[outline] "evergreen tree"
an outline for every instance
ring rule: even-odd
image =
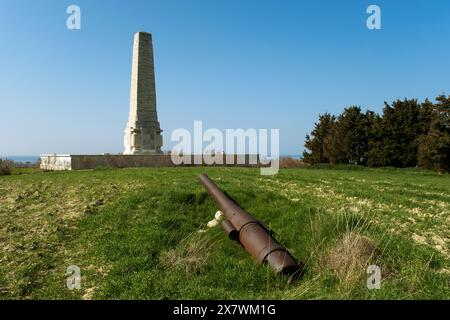
[[[326,138],[336,118],[328,113],[324,114],[319,116],[319,121],[315,125],[314,129],[311,133],[311,135],[306,135],[305,147],[310,151],[303,151],[303,158],[305,162],[313,164],[320,163],[328,163],[329,159],[325,156],[324,149],[325,138]]]
[[[369,165],[370,159],[371,152],[370,154],[372,143],[376,141],[376,137],[380,135],[376,132],[381,119],[379,115],[372,111],[367,110],[363,119],[361,123],[363,139],[362,140],[362,147],[364,152],[363,155],[363,161],[360,163],[363,165]]]
[[[383,126],[383,121],[381,116],[377,115],[372,119],[371,125],[369,129],[370,133],[370,138],[368,144],[369,144],[368,148],[368,152],[366,153],[367,159],[367,165],[373,167],[380,167],[388,164],[390,160],[386,158],[384,151]]]
[[[434,104],[427,99],[421,105],[414,99],[397,100],[391,105],[385,103],[382,117],[369,110],[362,114],[360,107],[354,106],[344,109],[343,113],[336,118],[328,113],[320,116],[319,120],[311,134],[306,136],[305,147],[311,151],[304,151],[304,161],[311,163],[352,164],[376,166],[412,167],[417,165],[438,171],[450,171],[450,96],[442,95],[435,99],[438,103]]]
[[[386,103],[381,120],[375,124],[374,133],[375,135],[370,147],[369,158],[369,164],[375,166],[413,167],[417,165],[417,140],[421,133],[421,124],[419,120],[420,106],[416,99],[408,100],[406,99],[402,101],[397,100],[391,106]]]
[[[423,135],[423,134],[427,134],[431,128],[431,123],[433,119],[436,106],[428,99],[426,99],[421,105],[418,118],[420,130],[420,134]]]
[[[450,171],[450,95],[449,97],[442,95],[436,98],[437,102],[433,107],[427,106],[428,131],[421,136],[418,140],[419,145],[418,152],[419,165],[425,168],[432,169],[441,172],[446,172]]]
[[[337,119],[334,123],[328,135],[325,140],[325,154],[332,164],[342,163],[347,164],[364,164],[367,150],[368,141],[367,140],[366,115],[362,113],[360,107],[354,106],[344,109],[344,111]]]

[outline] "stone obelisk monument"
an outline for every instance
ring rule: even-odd
[[[157,116],[156,103],[156,94],[155,81],[152,37],[150,33],[143,32],[139,32],[134,35],[134,40],[132,64],[131,89],[130,98],[130,110],[128,122],[125,131],[124,143],[125,147],[124,154],[156,154],[161,153],[162,142],[162,138],[160,126]]]

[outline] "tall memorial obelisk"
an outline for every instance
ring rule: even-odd
[[[150,33],[143,32],[139,32],[134,35],[131,82],[130,105],[130,110],[128,122],[125,131],[124,143],[125,147],[124,154],[156,154],[161,153],[162,142],[162,138],[160,126],[157,116],[156,103],[156,94],[155,81],[152,37]]]

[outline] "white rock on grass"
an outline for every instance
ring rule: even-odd
[[[219,221],[215,219],[212,220],[207,223],[207,227],[210,228],[214,227],[218,225]]]
[[[223,218],[223,214],[219,209],[215,214],[215,219],[219,221]]]

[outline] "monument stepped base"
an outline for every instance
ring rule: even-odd
[[[44,170],[71,170],[94,169],[100,167],[125,168],[130,167],[164,167],[187,166],[206,166],[205,158],[212,157],[210,156],[192,155],[184,157],[190,157],[190,161],[185,161],[188,163],[180,164],[173,163],[170,155],[163,154],[145,155],[81,155],[59,154],[44,154],[40,156],[40,168]],[[218,155],[215,157],[222,157],[221,164],[214,164],[214,166],[240,166],[261,167],[258,155]]]

